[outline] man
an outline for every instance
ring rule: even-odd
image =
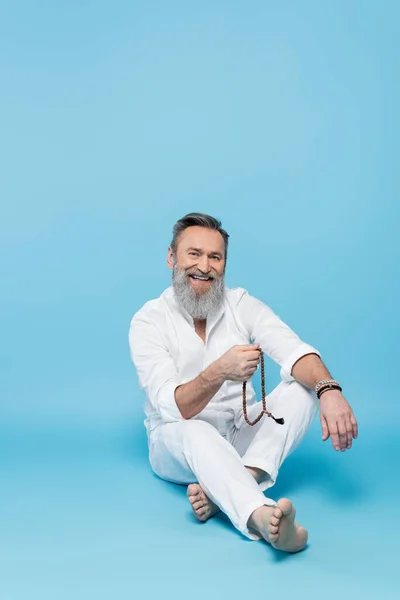
[[[174,225],[172,242],[168,250],[168,265],[172,272],[172,284],[158,299],[147,302],[132,319],[129,335],[131,355],[138,374],[139,381],[147,396],[145,407],[150,463],[155,473],[163,479],[180,484],[188,484],[188,497],[197,518],[203,522],[220,510],[226,513],[235,527],[250,539],[262,539],[281,551],[298,552],[307,545],[308,531],[295,521],[295,510],[290,500],[284,498],[275,502],[262,493],[274,484],[283,461],[299,444],[306,434],[319,407],[323,441],[331,437],[335,450],[348,450],[357,436],[357,421],[337,382],[332,379],[317,350],[304,342],[267,306],[241,288],[226,289],[224,282],[229,237],[218,219],[199,213],[190,213]],[[281,382],[266,398],[268,411],[285,422],[281,425],[266,415],[253,427],[244,418],[242,404],[242,385],[246,380],[248,417],[253,422],[260,411],[250,379],[260,364],[260,351],[264,352],[281,366]]]

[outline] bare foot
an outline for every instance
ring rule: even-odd
[[[187,489],[187,495],[191,504],[194,513],[197,519],[204,522],[217,513],[219,510],[218,506],[213,503],[206,495],[199,484],[190,484]]]
[[[209,498],[204,492],[199,484],[190,484],[187,489],[187,495],[192,506],[193,511],[195,515],[199,520],[204,522],[221,510]],[[258,483],[265,473],[260,469],[253,467],[246,466],[246,468]]]
[[[284,498],[279,500],[276,507],[267,506],[263,506],[255,510],[252,514],[248,522],[248,526],[259,534],[275,548],[286,552],[293,553],[301,551],[306,546],[308,538],[307,530],[295,521],[295,516],[296,512],[290,500]]]

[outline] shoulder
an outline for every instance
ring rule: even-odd
[[[252,297],[245,288],[239,287],[234,288],[226,288],[226,299],[229,305],[233,308],[240,308],[246,305],[253,300],[258,300]]]
[[[225,296],[227,301],[232,305],[237,305],[243,297],[243,296],[248,295],[248,293],[246,289],[239,287],[236,287],[232,288],[225,288]]]
[[[261,302],[249,294],[248,290],[244,288],[240,287],[236,287],[227,290],[226,295],[226,301],[231,311],[238,316],[238,318],[242,317],[245,318],[249,317],[259,305]]]
[[[247,289],[237,287],[227,291],[227,301],[233,311],[235,311],[242,316],[244,320],[250,322],[262,315],[264,319],[267,317],[272,319],[275,315],[274,311],[264,302],[258,298],[250,294]]]

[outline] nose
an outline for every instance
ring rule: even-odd
[[[209,259],[207,255],[203,255],[200,259],[198,265],[199,268],[203,273],[208,274],[210,271],[210,264]]]

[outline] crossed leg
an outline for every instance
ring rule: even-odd
[[[267,405],[273,413],[285,417],[285,425],[282,429],[272,420],[265,417],[253,428],[244,423],[232,433],[232,444],[237,450],[242,458],[245,467],[264,491],[275,483],[279,469],[285,459],[301,442],[311,425],[318,407],[315,395],[297,382],[286,383],[282,382],[267,398]],[[289,499],[281,499],[272,516],[262,506],[254,512],[249,519],[249,528],[259,533],[265,538],[265,524],[268,525],[269,541],[276,547],[286,548],[291,545],[290,540],[296,538],[299,546],[303,547],[307,542],[308,532],[294,521],[296,512]],[[219,508],[205,493],[198,483],[188,485],[187,494],[195,516],[201,521],[205,521],[217,513]],[[259,411],[259,404],[249,408],[249,417],[252,421]],[[276,532],[271,527],[276,527]]]
[[[160,425],[150,442],[150,459],[153,469],[161,478],[181,484],[193,484],[197,481],[201,489],[201,500],[209,502],[204,521],[219,509],[226,513],[235,527],[250,539],[264,539],[275,547],[288,552],[296,552],[304,547],[307,541],[307,532],[295,522],[295,511],[290,500],[282,499],[277,502],[265,497],[262,491],[274,483],[281,462],[300,440],[308,428],[311,414],[315,407],[311,407],[310,396],[300,384],[282,384],[276,395],[279,399],[278,406],[274,408],[275,413],[285,418],[286,426],[277,434],[281,426],[264,417],[262,426],[252,431],[250,443],[248,443],[246,430],[239,428],[230,442],[223,438],[213,426],[199,419],[185,420]],[[263,452],[262,441],[270,443],[272,434],[278,435],[278,443],[273,443],[274,452],[269,456]],[[291,394],[284,393],[291,387]]]
[[[187,493],[188,498],[195,516],[199,521],[204,522],[219,512],[219,507],[208,498],[198,483],[188,484]],[[245,467],[255,480],[258,484],[266,473],[260,469],[247,466]]]
[[[308,534],[307,530],[299,525],[295,520],[296,511],[290,500],[283,498],[278,501],[276,508],[261,506],[252,513],[249,519],[248,524],[249,530],[259,535],[277,549],[289,552],[296,552],[302,550],[307,543],[308,538]],[[205,494],[199,484],[189,484],[187,494],[195,515],[200,521],[204,522],[220,511],[217,505],[212,502]],[[261,477],[261,474],[254,469],[254,478]],[[253,469],[248,468],[249,472]]]

